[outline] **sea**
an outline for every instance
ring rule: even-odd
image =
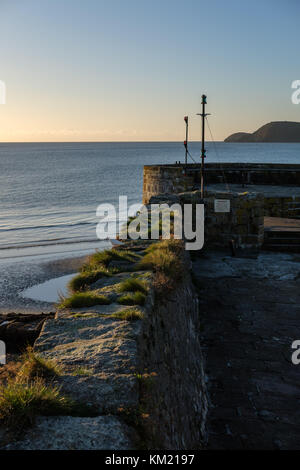
[[[35,254],[44,250],[69,251],[74,247],[78,250],[96,242],[96,226],[99,220],[96,215],[97,206],[104,203],[118,207],[119,195],[128,196],[128,204],[141,204],[142,200],[143,165],[173,163],[177,161],[184,162],[184,145],[180,142],[158,142],[92,143],[82,142],[80,143],[0,143],[0,259],[26,253]],[[207,162],[300,163],[300,144],[244,143],[207,142]],[[200,161],[200,142],[191,142],[190,153],[196,163]],[[118,217],[123,218],[127,215],[120,213]]]

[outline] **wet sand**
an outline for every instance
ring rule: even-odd
[[[87,242],[72,244],[31,247],[25,247],[18,249],[0,250],[0,313],[3,314],[11,312],[20,313],[33,313],[52,312],[56,310],[56,306],[54,302],[37,301],[21,296],[24,290],[42,283],[49,280],[78,272],[86,257],[97,250],[102,250],[111,247],[111,242],[107,241]]]
[[[31,313],[50,312],[55,310],[55,303],[36,301],[22,297],[21,294],[24,290],[35,285],[54,278],[78,272],[87,255],[82,256],[68,258],[44,260],[38,259],[27,261],[10,262],[0,263],[0,313],[16,312],[19,313]]]

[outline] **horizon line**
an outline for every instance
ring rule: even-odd
[[[138,140],[118,141],[88,141],[85,140],[81,141],[0,141],[0,144],[21,144],[44,143],[49,143],[47,144],[56,143],[180,143],[184,144],[184,140],[144,140],[136,141]],[[201,143],[201,140],[189,140],[189,143]],[[216,141],[209,140],[205,140],[205,142],[224,142],[224,140],[214,140]]]

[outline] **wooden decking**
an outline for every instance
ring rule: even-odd
[[[286,232],[287,231],[300,232],[300,219],[289,219],[285,218],[269,217],[265,217],[264,220],[265,231],[282,231]]]
[[[265,217],[264,222],[265,229],[265,233],[263,249],[271,251],[287,252],[300,253],[300,219],[289,219],[283,218]]]

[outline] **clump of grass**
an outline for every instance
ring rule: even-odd
[[[156,272],[153,282],[153,286],[155,291],[158,298],[165,298],[174,288],[174,281],[169,277],[165,274],[161,272]]]
[[[76,292],[85,290],[88,286],[92,284],[98,280],[104,277],[110,277],[113,273],[109,271],[105,268],[100,268],[94,271],[85,271],[78,274],[71,279],[68,285],[68,287],[72,292]]]
[[[100,266],[107,268],[109,264],[112,259],[112,255],[111,250],[105,250],[103,251],[97,251],[88,258],[88,263],[85,267],[86,270],[87,266],[88,265],[90,270],[90,268],[96,268]]]
[[[183,245],[182,240],[174,239],[172,238],[167,240],[163,240],[159,242],[152,243],[145,251],[148,253],[160,250],[173,252],[179,255],[183,248]]]
[[[81,272],[72,278],[68,285],[69,289],[73,292],[85,291],[91,284],[104,277],[109,277],[119,272],[119,268],[109,268],[109,265],[112,260],[125,260],[134,263],[141,257],[129,250],[122,250],[110,249],[112,250],[97,251],[89,257],[87,262],[81,267]]]
[[[71,295],[70,297],[66,298],[61,297],[61,303],[59,304],[59,308],[74,308],[89,307],[97,305],[106,305],[110,304],[109,298],[103,295],[99,295],[93,292],[78,292]]]
[[[143,319],[144,315],[143,314],[139,309],[135,308],[131,308],[123,310],[122,310],[115,313],[110,316],[119,320],[134,321]]]
[[[147,296],[143,293],[139,291],[137,291],[135,292],[126,294],[118,298],[118,303],[124,305],[144,305],[146,297]]]
[[[16,378],[18,382],[30,381],[37,377],[44,378],[52,378],[56,376],[60,375],[60,370],[55,362],[44,358],[35,353],[32,347],[30,345],[23,354],[22,357],[22,365],[19,370]]]
[[[77,313],[72,316],[75,318],[99,318],[100,315],[99,315],[95,313],[88,314],[86,313]]]
[[[160,297],[165,297],[169,292],[173,290],[175,283],[182,278],[184,271],[184,264],[182,252],[183,250],[183,244],[181,240],[171,239],[169,240],[164,240],[153,244],[148,247],[144,256],[138,264],[138,269],[150,269],[155,273],[153,285],[157,296]]]
[[[147,286],[146,282],[139,278],[135,276],[133,277],[133,276],[124,280],[119,284],[118,288],[120,292],[141,292],[145,294],[147,293]]]
[[[83,410],[81,406],[68,397],[60,394],[58,387],[46,385],[42,378],[37,378],[33,382],[21,383],[14,381],[9,381],[6,385],[0,386],[0,419],[4,425],[14,428],[19,430],[33,423],[35,416],[41,415],[46,416],[68,415],[79,416],[83,414]]]
[[[127,250],[122,250],[112,249],[110,250],[98,251],[89,257],[88,265],[90,268],[102,266],[108,269],[109,263],[113,260],[121,260],[131,262],[135,262],[137,258],[136,254]]]
[[[76,376],[89,376],[93,375],[93,370],[82,367],[75,368],[77,369],[72,370],[71,375]]]
[[[18,357],[18,360],[10,360],[4,365],[0,366],[0,384],[3,384],[12,379],[15,378],[19,371],[22,365],[22,364]]]
[[[183,264],[181,258],[177,254],[170,250],[158,249],[157,250],[149,251],[142,259],[138,264],[140,269],[150,269],[156,272],[160,272],[164,274],[168,277],[174,280],[180,279],[183,273]]]

